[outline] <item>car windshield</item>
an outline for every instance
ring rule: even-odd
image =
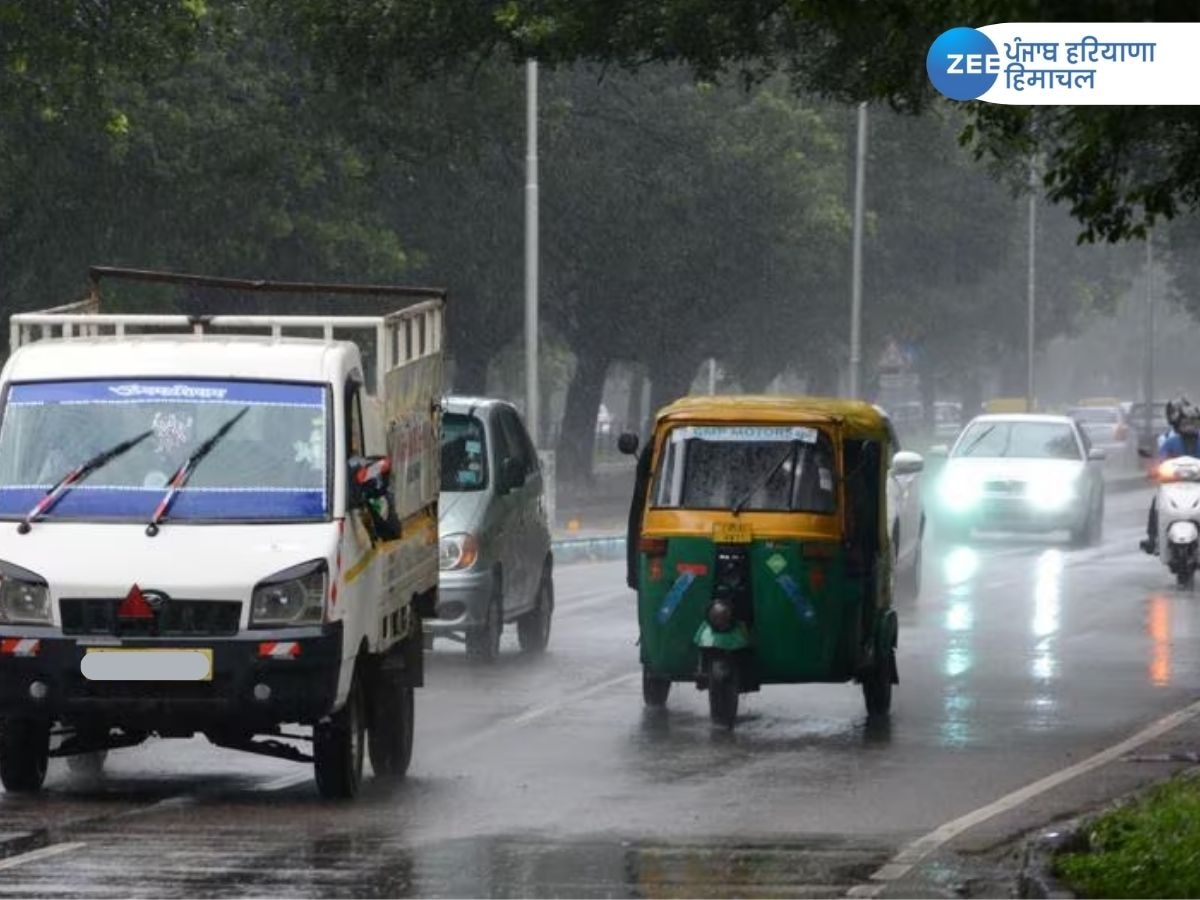
[[[446,492],[478,491],[486,488],[488,475],[485,432],[481,421],[477,417],[455,413],[445,413],[442,418],[441,459],[441,491]]]
[[[327,455],[328,415],[327,392],[324,386],[275,382],[147,379],[28,382],[12,385],[6,395],[0,431],[0,517],[24,517],[57,481],[100,451],[149,431],[149,436],[64,493],[46,519],[148,520],[165,494],[168,479],[196,448],[242,410],[246,411],[198,465],[170,508],[170,520],[311,520],[329,516]]]
[[[1114,424],[1120,421],[1120,411],[1113,408],[1091,408],[1085,407],[1072,410],[1069,414],[1081,424]]]
[[[731,509],[735,507],[748,511],[799,511],[828,514],[836,509],[833,449],[828,436],[814,428],[789,426],[691,426],[674,428],[668,436],[654,489],[655,507],[698,509]]]
[[[1072,427],[1066,423],[992,420],[972,423],[959,439],[953,455],[957,457],[984,458],[1022,458],[1079,460],[1082,456]]]

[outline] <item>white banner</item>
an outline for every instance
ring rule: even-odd
[[[930,47],[925,65],[932,83],[943,95],[956,100],[973,100],[1012,105],[1200,105],[1200,22],[1134,23],[1000,23],[976,29],[955,27],[939,36]]]

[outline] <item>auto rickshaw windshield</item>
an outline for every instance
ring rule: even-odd
[[[836,508],[833,446],[828,436],[816,428],[797,426],[737,426],[683,426],[672,429],[663,445],[662,458],[652,495],[654,507],[689,509],[737,509],[747,511],[791,511],[813,513],[833,513]]]

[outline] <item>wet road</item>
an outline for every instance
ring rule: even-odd
[[[322,803],[304,766],[213,749],[202,741],[159,741],[111,755],[106,777],[74,779],[57,760],[40,798],[0,797],[0,896],[581,896],[832,895],[861,882],[909,840],[1114,743],[1200,694],[1200,597],[1176,593],[1164,568],[1135,550],[1149,496],[1138,492],[1110,497],[1104,545],[1077,551],[1053,540],[996,539],[927,553],[923,594],[901,604],[900,677],[891,724],[868,728],[858,686],[777,686],[743,697],[741,723],[732,735],[712,730],[704,694],[676,684],[665,715],[642,710],[633,597],[623,586],[622,564],[564,565],[556,575],[559,605],[548,656],[525,660],[507,635],[503,660],[492,669],[470,666],[458,645],[439,643],[428,660],[428,688],[418,694],[418,743],[409,779],[389,793],[367,786],[355,805]]]

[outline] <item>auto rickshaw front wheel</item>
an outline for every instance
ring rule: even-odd
[[[714,723],[728,729],[732,729],[736,721],[738,711],[739,691],[736,666],[732,660],[721,656],[711,658],[709,666],[708,689],[710,717]]]
[[[868,716],[887,716],[890,711],[895,668],[895,649],[889,649],[887,653],[878,659],[877,664],[862,678],[862,688]]]
[[[665,706],[671,689],[671,683],[669,679],[654,675],[649,670],[644,668],[642,682],[644,703],[647,707],[660,708]]]

